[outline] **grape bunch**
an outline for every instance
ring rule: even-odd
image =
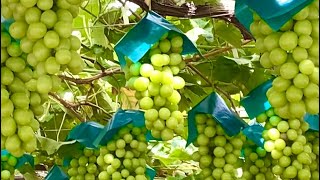
[[[244,160],[242,168],[242,174],[240,178],[238,179],[244,180],[255,179],[260,180],[264,179],[269,180],[275,180],[276,178],[272,172],[272,159],[269,152],[268,154],[265,149],[256,145],[251,141],[247,140],[243,146],[244,156]]]
[[[38,121],[34,119],[34,114],[38,113],[39,109],[42,110],[40,104],[42,100],[40,94],[34,93],[27,90],[25,84],[26,80],[30,80],[33,74],[28,74],[28,69],[32,73],[31,69],[25,68],[25,61],[20,57],[21,51],[19,46],[16,41],[12,40],[11,35],[2,28],[1,35],[1,107],[1,149],[6,149],[13,155],[17,157],[22,156],[24,152],[31,152],[35,150],[37,141],[33,131],[39,130],[39,125]],[[3,62],[2,58],[6,58]],[[29,107],[29,104],[34,105]]]
[[[235,179],[237,174],[236,171],[243,144],[246,137],[240,134],[236,136],[231,137],[227,136],[224,130],[211,116],[204,114],[197,114],[195,118],[197,129],[198,134],[197,138],[193,144],[198,147],[198,151],[194,152],[192,156],[193,160],[199,163],[200,168],[202,169],[201,173],[202,179],[209,180],[220,179],[222,180]]]
[[[36,148],[36,138],[34,132],[39,129],[39,122],[34,118],[43,114],[44,110],[42,105],[48,98],[48,93],[52,91],[56,91],[60,88],[61,80],[56,75],[67,68],[71,73],[76,74],[82,71],[85,65],[78,52],[81,42],[77,37],[72,35],[72,24],[73,20],[78,14],[81,0],[3,0],[1,3],[1,15],[5,18],[14,20],[9,26],[6,24],[1,24],[1,104],[3,108],[1,110],[1,148],[7,149],[13,156],[19,157],[25,152],[33,152]]]
[[[319,177],[314,175],[318,172],[319,164],[317,160],[319,151],[315,146],[320,143],[314,142],[317,140],[316,137],[319,133],[315,132],[308,138],[307,134],[309,129],[309,124],[303,120],[299,119],[283,119],[276,115],[275,111],[272,108],[256,117],[258,123],[262,123],[261,122],[265,123],[264,127],[265,129],[262,134],[265,141],[264,146],[265,151],[269,154],[270,159],[269,159],[272,163],[272,173],[279,177],[283,179],[316,179]],[[309,143],[307,139],[309,139],[313,143]]]
[[[179,110],[178,104],[181,100],[181,96],[178,90],[184,88],[185,84],[184,79],[177,75],[185,66],[185,64],[180,53],[182,52],[183,40],[181,36],[176,35],[169,39],[168,33],[162,37],[160,41],[153,45],[153,46],[146,56],[138,62],[133,64],[128,61],[124,71],[128,80],[126,85],[130,88],[136,90],[135,95],[139,101],[139,105],[141,109],[145,110],[146,129],[151,130],[152,137],[159,138],[165,141],[173,138],[175,134],[182,135],[184,131],[184,119],[183,115]]]
[[[69,179],[83,179],[83,177],[88,180],[92,179],[107,180],[119,180],[123,179],[130,180],[146,180],[149,178],[145,175],[146,171],[146,154],[148,149],[147,146],[146,137],[145,139],[146,128],[134,127],[131,123],[125,127],[121,128],[117,134],[113,136],[113,137],[105,146],[101,146],[98,150],[92,150],[85,148],[81,157],[75,158],[71,160],[69,169],[68,170],[68,174],[71,178]]]
[[[254,21],[249,28],[256,40],[256,48],[259,53],[261,53],[260,64],[265,68],[273,68],[277,74],[277,76],[267,94],[268,100],[278,115],[282,118],[288,119],[291,118],[302,118],[306,112],[313,114],[319,114],[319,0],[314,0],[314,2],[303,9],[299,12],[281,28],[278,32],[274,32],[257,14],[254,14]]]
[[[17,158],[10,154],[5,154],[7,155],[1,155],[1,180],[13,180],[14,178],[15,167],[18,161]]]
[[[75,157],[76,158],[71,159],[67,172],[68,176],[69,174],[70,180],[77,179],[82,179],[95,180],[99,173],[98,168],[97,160],[97,156],[99,156],[101,150],[97,149],[98,150],[88,148],[84,148],[82,152]]]

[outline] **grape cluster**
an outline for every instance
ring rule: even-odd
[[[198,134],[197,138],[193,144],[198,147],[198,151],[194,152],[192,156],[193,160],[199,163],[200,168],[202,169],[201,174],[202,178],[206,180],[210,180],[219,179],[224,180],[231,179],[235,179],[237,174],[236,170],[241,152],[241,150],[245,140],[245,136],[240,134],[236,136],[231,137],[227,136],[224,130],[210,115],[202,114],[197,114],[195,118],[197,129]]]
[[[17,158],[10,154],[5,154],[7,155],[1,155],[1,180],[13,180],[14,178],[15,167],[18,161]]]
[[[98,149],[96,150],[88,148],[84,148],[82,152],[76,157],[72,159],[71,159],[69,167],[67,171],[68,175],[69,175],[71,180],[74,179],[92,179],[94,180],[98,175],[99,174],[97,160],[97,156],[99,156],[100,152],[100,150]]]
[[[68,175],[71,177],[70,180],[77,179],[82,179],[84,178],[89,180],[93,179],[106,180],[119,180],[123,179],[130,180],[146,180],[149,178],[145,175],[146,171],[146,154],[148,149],[147,146],[146,137],[145,139],[146,128],[142,127],[134,127],[131,123],[125,127],[121,128],[117,134],[113,136],[113,137],[105,146],[101,146],[98,150],[94,150],[85,148],[82,156],[72,159],[68,171]]]
[[[276,179],[273,173],[272,172],[272,159],[270,153],[267,153],[265,149],[256,145],[251,141],[247,140],[243,146],[244,158],[244,160],[242,168],[242,174],[240,178],[238,179],[243,180],[255,179],[259,180],[261,179],[272,180]]]
[[[128,81],[127,86],[132,89],[136,90],[135,95],[139,101],[139,105],[141,109],[145,110],[146,129],[151,130],[152,137],[159,138],[165,141],[173,138],[175,133],[178,135],[182,135],[184,131],[184,119],[183,115],[179,110],[178,104],[181,100],[181,96],[178,90],[184,88],[185,84],[184,79],[177,75],[185,66],[185,64],[180,53],[182,52],[183,41],[182,37],[176,35],[168,39],[168,33],[162,37],[160,41],[153,45],[151,49],[143,59],[138,62],[133,64],[129,62],[124,70]]]
[[[73,20],[78,14],[81,0],[3,0],[1,3],[1,15],[7,19],[13,19],[13,22],[7,28],[5,24],[1,24],[1,103],[2,107],[1,112],[1,148],[4,148],[17,157],[21,156],[24,152],[33,152],[36,148],[36,138],[34,134],[39,128],[39,124],[35,117],[42,115],[44,110],[42,105],[48,98],[49,91],[57,91],[60,87],[61,81],[56,74],[67,68],[71,73],[76,74],[82,71],[85,65],[78,52],[81,42],[77,37],[72,35],[72,24]]]
[[[250,25],[250,30],[256,39],[256,48],[261,55],[260,60],[260,64],[265,68],[273,68],[278,75],[274,81],[267,94],[268,99],[276,112],[279,116],[286,119],[297,118],[302,118],[306,112],[313,114],[319,114],[319,27],[319,0],[314,0],[314,2],[303,9],[299,12],[281,28],[278,32],[274,32],[257,14],[254,14],[254,22]]]
[[[283,119],[276,115],[272,108],[256,117],[257,121],[261,123],[265,123],[265,129],[262,134],[263,138],[265,139],[264,148],[269,155],[267,155],[272,163],[272,173],[279,177],[283,179],[318,179],[319,167],[318,159],[319,151],[317,146],[320,142],[317,142],[319,133],[317,132],[309,132],[309,124],[303,120],[295,119],[288,119],[290,120]]]

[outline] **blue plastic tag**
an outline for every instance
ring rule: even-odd
[[[118,42],[114,48],[119,60],[121,67],[126,65],[125,57],[127,57],[134,63],[139,61],[147,52],[152,46],[154,44],[167,32],[172,31],[181,35],[184,41],[182,54],[190,54],[199,53],[196,47],[188,38],[185,34],[161,16],[153,11],[149,11],[143,19],[136,25]]]
[[[246,3],[245,5],[245,0],[237,0],[235,3],[235,15],[236,17],[245,28],[250,32],[250,26],[253,21],[253,14],[251,10],[250,9]]]
[[[309,124],[309,128],[310,130],[319,131],[319,114],[315,115],[313,115],[306,113],[305,117],[304,115],[304,120]]]
[[[213,92],[199,103],[193,108],[188,113],[188,137],[186,146],[187,146],[193,142],[196,138],[198,134],[197,131],[195,121],[195,116],[200,113],[211,114],[213,118],[214,119],[220,124],[225,131],[228,136],[233,136],[239,133],[244,127],[248,126],[245,122],[232,111],[229,109],[223,99],[217,93]]]
[[[253,124],[255,125],[248,126],[244,128],[242,132],[243,132],[244,136],[245,134],[247,138],[251,140],[257,145],[260,147],[264,147],[264,141],[265,141],[263,137],[262,136],[262,132],[264,131],[264,127],[262,125],[258,124]]]
[[[107,144],[108,141],[112,139],[112,138],[120,129],[121,128],[131,123],[136,127],[141,127],[145,125],[144,111],[132,110],[125,110],[119,109],[114,115],[109,123],[101,131],[96,137],[95,135],[96,138],[93,143],[97,148],[99,145],[103,145]]]
[[[267,98],[266,93],[268,90],[268,89],[272,87],[272,83],[273,79],[271,79],[260,85],[254,89],[245,97],[240,101],[240,103],[245,109],[250,119],[252,119],[256,117],[267,110],[271,108],[271,106]]]
[[[66,139],[66,141],[73,140],[75,140],[81,144],[86,147],[92,148],[96,148],[97,146],[96,147],[93,143],[96,138],[102,130],[103,130],[104,126],[98,123],[93,121],[88,121],[90,122],[84,122],[74,127],[69,133]]]
[[[257,13],[274,31],[277,31],[288,21],[297,13],[312,2],[314,0],[261,0],[257,1],[251,0],[244,0],[242,1],[244,2],[240,1],[240,4],[244,3],[246,5]],[[240,22],[245,22],[245,16],[237,16]],[[234,10],[237,12],[238,10],[238,14],[244,9],[240,9],[245,5],[236,6],[236,8],[241,8],[239,9]],[[246,17],[249,18],[251,17]]]
[[[59,167],[60,166],[54,165],[48,173],[46,177],[45,176],[45,180],[69,180],[69,179],[68,175]]]
[[[156,175],[156,171],[152,168],[150,166],[146,165],[146,175],[149,176],[150,180],[153,180]]]

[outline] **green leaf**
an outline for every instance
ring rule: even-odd
[[[112,49],[112,48],[109,44],[109,42],[107,38],[104,33],[104,27],[102,26],[103,24],[99,22],[97,22],[92,29],[91,37],[92,41],[92,45],[98,45],[103,47],[107,49]]]
[[[76,157],[82,154],[83,150],[83,145],[82,145],[78,142],[76,142],[76,143],[64,145],[65,146],[61,146],[57,152],[58,156],[62,158],[71,158]]]
[[[40,178],[36,175],[35,170],[30,164],[26,164],[21,167],[19,168],[18,169],[21,174],[23,174],[24,180],[40,180]]]
[[[118,88],[116,89],[120,89],[120,88],[125,86],[126,82],[125,78],[123,74],[114,74],[112,78],[112,76],[108,76],[101,78],[111,84],[112,86]]]
[[[245,83],[245,85],[250,92],[252,90],[269,79],[271,76],[270,74],[266,73],[265,69],[259,68],[255,68],[253,73],[251,74],[250,78],[249,78],[247,83]]]
[[[214,68],[212,76],[214,80],[220,81],[228,83],[233,81],[237,76],[240,71],[240,69],[238,65],[235,62],[224,57],[219,57],[216,62]]]
[[[193,107],[202,99],[206,96],[206,94],[202,96],[200,96],[199,97],[198,92],[190,90],[191,89],[185,89],[185,98],[186,96],[189,101],[190,101],[189,105],[192,107]]]
[[[183,95],[182,94],[181,99],[179,103],[179,110],[182,111],[188,111],[190,110],[192,106],[191,105],[191,101],[187,96],[186,98],[186,93],[182,93]]]
[[[106,22],[108,24],[114,24],[118,22],[116,21],[120,20],[118,19],[122,17],[121,9],[119,8],[115,8],[110,10],[104,14],[103,15],[102,17],[104,22]],[[115,29],[117,28],[115,27],[114,27]]]
[[[188,153],[184,150],[186,149],[179,148],[175,148],[175,150],[174,148],[170,154],[169,153],[169,158],[176,158],[178,160],[185,161],[192,160],[191,154],[190,156]]]
[[[99,14],[99,0],[92,0],[88,1],[88,3],[85,8],[87,10],[97,17]]]
[[[202,28],[202,29],[206,27],[210,21],[211,20],[209,20],[206,18],[199,18],[197,19],[190,19],[190,21],[191,25],[195,28],[197,27]]]
[[[244,58],[234,58],[226,56],[223,56],[226,58],[231,60],[235,62],[239,65],[246,65],[251,64],[252,61],[248,59]]]
[[[229,83],[217,82],[216,85],[218,86],[226,92],[230,94],[235,94],[239,93],[240,90],[238,86],[234,85],[233,83]]]
[[[105,34],[107,37],[110,43],[115,44],[125,35],[124,33],[116,31],[113,29],[106,29],[106,33]],[[130,26],[126,27],[122,29],[121,30],[125,32],[129,31],[132,27],[133,26]]]
[[[107,111],[114,111],[116,109],[116,105],[112,100],[110,96],[108,95],[106,91],[102,91],[96,95],[97,101],[98,103],[96,104],[102,108]],[[95,90],[96,92],[100,89],[100,85],[99,84],[95,84]],[[104,87],[101,87],[102,88],[104,89]]]
[[[178,28],[185,33],[193,28],[192,23],[191,25],[190,19],[179,19],[179,20],[174,22],[174,23],[177,27]],[[170,22],[172,22],[171,20]]]
[[[205,63],[201,63],[195,66],[197,69],[211,81],[213,80],[213,76],[211,75],[213,75],[215,62],[203,62]],[[200,77],[197,79],[202,80],[204,80]],[[206,84],[205,82],[204,84]]]
[[[214,34],[220,38],[224,40],[233,46],[239,48],[241,47],[241,43],[242,35],[239,29],[237,29],[234,25],[230,23],[227,24],[225,21],[219,20],[220,21],[216,21],[214,25]]]
[[[198,84],[197,79],[196,80],[195,76],[192,75],[188,73],[183,72],[185,73],[180,73],[177,75],[184,79],[186,83],[197,84]]]
[[[206,93],[201,86],[197,85],[192,85],[190,86],[185,86],[185,88],[189,90],[195,94],[196,95],[200,97],[202,96],[206,96],[207,95]]]
[[[247,66],[240,65],[240,67],[239,65],[240,71],[238,75],[235,79],[236,80],[238,80],[236,81],[243,84],[247,83],[251,75],[251,68],[250,68]]]
[[[37,138],[40,143],[40,147],[38,147],[42,150],[47,152],[49,156],[50,155],[54,154],[61,146],[62,146],[75,143],[76,142],[75,140],[71,141],[62,142],[58,142],[52,139],[37,135],[36,136]]]

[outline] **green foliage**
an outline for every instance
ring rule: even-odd
[[[214,25],[214,32],[216,36],[222,39],[228,43],[229,43],[233,46],[237,48],[240,48],[241,46],[241,42],[242,36],[240,30],[235,27],[234,25],[230,24],[227,23],[221,20],[219,21],[217,21]]]

